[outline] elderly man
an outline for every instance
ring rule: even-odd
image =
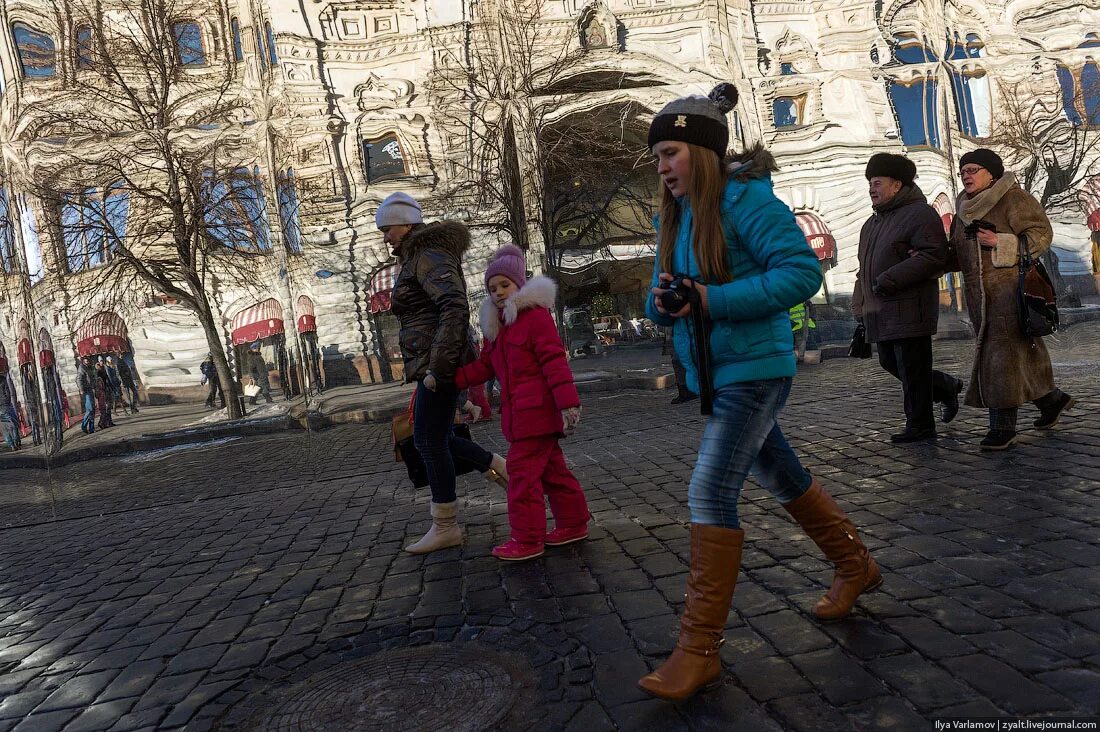
[[[891,442],[906,443],[936,438],[933,401],[943,403],[942,422],[950,422],[959,411],[958,395],[963,387],[962,381],[933,369],[931,336],[937,331],[938,299],[937,279],[944,269],[948,245],[941,221],[915,182],[916,168],[913,162],[901,155],[878,153],[871,157],[865,171],[874,212],[861,229],[858,251],[858,269],[852,302],[853,313],[864,323],[868,341],[877,343],[880,365],[902,383],[906,424],[904,431],[891,436]]]

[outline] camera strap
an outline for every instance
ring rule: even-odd
[[[710,416],[713,412],[713,400],[714,392],[712,372],[710,343],[711,325],[710,319],[704,314],[700,305],[701,301],[693,286],[692,291],[694,295],[691,309],[694,359],[697,368],[700,393],[700,414]]]

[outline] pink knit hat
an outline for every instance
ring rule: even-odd
[[[485,281],[486,285],[491,278],[497,275],[503,275],[520,287],[526,283],[526,268],[524,252],[517,246],[509,244],[500,247],[494,255],[485,274]]]

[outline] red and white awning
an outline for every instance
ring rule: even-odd
[[[129,351],[126,324],[115,312],[105,311],[96,314],[87,319],[77,330],[76,339],[76,348],[79,356],[89,356],[116,351],[121,353]]]
[[[25,319],[21,319],[18,324],[18,331],[17,352],[18,364],[22,366],[33,361],[33,348],[30,337],[30,328],[29,324]]]
[[[241,345],[265,338],[275,334],[284,332],[283,313],[281,305],[274,299],[268,299],[252,306],[238,313],[231,322],[232,345]]]
[[[933,208],[939,215],[943,224],[945,233],[949,234],[954,218],[954,207],[948,197],[945,193],[940,193],[933,202]]]
[[[302,295],[297,299],[297,310],[298,314],[297,325],[297,329],[299,333],[312,332],[316,332],[316,319],[314,303],[308,296]]]
[[[796,214],[796,221],[803,232],[807,241],[820,261],[830,261],[835,263],[837,254],[835,239],[823,221],[815,214],[803,211]]]
[[[53,342],[50,333],[43,327],[39,332],[39,356],[40,366],[44,368],[53,365],[56,361]]]
[[[372,278],[370,289],[371,312],[376,313],[390,310],[392,290],[396,283],[400,270],[400,264],[394,264],[383,269]]]

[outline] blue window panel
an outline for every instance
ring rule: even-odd
[[[966,36],[966,53],[969,58],[981,58],[985,56],[984,48],[984,44],[978,35],[971,33]]]
[[[904,64],[913,64],[937,61],[935,53],[918,39],[910,35],[894,35],[894,54],[897,61]]]
[[[975,137],[980,134],[979,128],[974,109],[974,100],[970,84],[972,80],[959,71],[951,70],[951,76],[953,97],[960,130],[964,135]]]
[[[84,237],[81,225],[82,218],[78,196],[67,195],[62,198],[60,217],[62,237],[66,253],[68,272],[79,272],[87,268],[87,259],[84,244]]]
[[[940,148],[939,117],[939,107],[937,95],[938,85],[935,81],[926,80],[923,86],[924,90],[925,123],[927,144],[933,147]]]
[[[274,67],[278,64],[275,45],[275,41],[270,23],[265,21],[265,33],[267,44],[268,56],[271,66]]]
[[[29,278],[32,285],[42,280],[44,273],[43,259],[38,232],[38,226],[28,203],[25,193],[20,199],[21,221],[21,228],[23,235],[25,259]]]
[[[129,193],[120,182],[109,187],[106,193],[104,209],[108,237],[107,246],[109,252],[116,252],[127,235],[128,223],[128,217],[130,206]]]
[[[799,124],[795,100],[789,97],[779,97],[773,100],[773,117],[776,128],[796,126]]]
[[[94,59],[94,50],[92,30],[90,26],[85,25],[77,28],[76,33],[76,65],[77,69],[88,69],[92,67]]]
[[[40,79],[51,78],[55,75],[56,51],[54,42],[50,36],[21,23],[15,23],[12,27],[13,35],[24,77],[30,79]]]
[[[1089,125],[1100,125],[1100,70],[1095,62],[1089,62],[1082,69],[1080,76],[1081,96],[1084,102],[1085,118]]]
[[[303,249],[299,218],[298,207],[293,168],[279,178],[277,194],[281,226],[283,230],[283,238],[288,250],[292,253],[299,254]]]
[[[80,208],[82,219],[82,225],[89,266],[99,266],[106,263],[106,253],[104,245],[106,220],[103,199],[95,189],[87,189],[84,194]]]
[[[258,176],[251,173],[245,168],[237,168],[230,176],[227,184],[223,181],[214,181],[212,172],[208,169],[204,174],[204,186],[208,209],[203,213],[209,234],[227,247],[244,252],[258,252],[268,250],[270,245],[267,234],[266,208]]]
[[[965,45],[960,40],[957,34],[954,37],[953,41],[949,41],[945,58],[948,60],[965,60],[967,57],[967,50]]]
[[[907,146],[927,145],[927,138],[924,123],[923,103],[924,81],[918,81],[908,86],[902,84],[895,81],[890,83],[890,95],[899,122],[902,142]]]
[[[231,19],[231,29],[233,52],[234,61],[242,61],[244,57],[239,20],[235,17]]]
[[[267,68],[267,56],[264,49],[263,37],[260,28],[256,26],[255,31],[255,35],[257,56],[259,59],[262,70]]]
[[[1091,48],[1100,47],[1100,37],[1095,33],[1087,33],[1085,36],[1085,40],[1077,48]]]
[[[12,275],[16,270],[14,224],[11,218],[11,209],[6,188],[0,187],[0,265],[5,273]]]
[[[201,28],[197,22],[188,21],[174,23],[172,27],[177,53],[177,59],[182,66],[201,66],[206,64],[206,58]]]
[[[793,64],[789,62],[783,62],[780,67],[780,71],[781,75],[795,75],[798,73],[794,68]]]
[[[1057,70],[1058,79],[1062,94],[1064,114],[1071,124],[1078,125],[1083,121],[1078,111],[1075,103],[1076,89],[1076,84],[1072,73],[1068,68],[1059,66]]]

